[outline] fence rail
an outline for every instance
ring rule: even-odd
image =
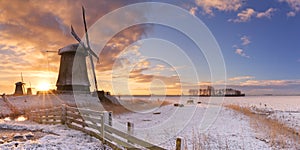
[[[62,105],[62,107],[57,107],[49,109],[36,110],[32,111],[27,115],[30,120],[43,124],[64,124],[73,129],[78,130],[97,138],[114,149],[140,149],[161,150],[165,149],[140,139],[129,134],[119,130],[112,127],[112,120],[111,116],[112,116],[111,112],[105,112],[107,111],[102,112],[72,107],[66,105]]]

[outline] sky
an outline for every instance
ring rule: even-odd
[[[235,88],[243,91],[248,95],[273,94],[300,94],[300,0],[174,0],[160,1],[156,0],[151,2],[160,2],[174,5],[182,9],[191,16],[202,21],[212,34],[219,46],[224,62],[226,72],[226,76],[216,80],[212,80],[211,71],[211,60],[207,60],[205,53],[208,49],[204,50],[198,47],[192,39],[180,31],[165,25],[153,24],[142,24],[128,27],[117,31],[118,28],[127,22],[142,16],[145,20],[149,19],[151,12],[144,11],[140,13],[129,12],[120,17],[105,22],[105,28],[98,32],[95,37],[91,37],[91,43],[97,46],[97,40],[108,38],[107,33],[116,32],[114,36],[108,40],[103,49],[94,49],[99,54],[100,60],[96,65],[96,71],[99,90],[110,91],[114,94],[187,94],[189,89],[203,88],[208,85],[220,86],[225,84],[229,88]],[[147,1],[132,0],[128,1],[118,0],[111,1],[107,0],[89,0],[85,1],[61,0],[48,1],[28,0],[0,0],[0,93],[14,93],[14,82],[21,81],[21,71],[27,87],[33,87],[35,91],[44,89],[43,85],[49,84],[49,88],[56,88],[55,84],[58,76],[60,57],[56,52],[61,48],[76,42],[70,33],[70,25],[72,25],[80,37],[84,37],[84,29],[81,14],[81,6],[85,6],[86,12],[87,24],[91,28],[106,15],[111,12],[128,5]],[[181,25],[180,16],[175,16],[168,19]],[[200,27],[191,25],[190,30],[200,32]]]

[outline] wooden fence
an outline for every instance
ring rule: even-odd
[[[73,129],[81,131],[90,135],[97,138],[114,149],[141,149],[160,150],[165,149],[155,145],[143,140],[137,138],[131,135],[130,132],[127,133],[119,130],[112,127],[112,112],[102,112],[72,107],[65,105],[61,107],[57,107],[49,109],[37,110],[32,111],[27,115],[30,120],[43,124],[64,124]]]

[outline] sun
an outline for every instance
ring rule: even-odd
[[[37,87],[37,90],[42,91],[48,91],[50,88],[50,83],[46,82],[40,82]]]

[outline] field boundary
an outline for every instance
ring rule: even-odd
[[[119,130],[112,127],[112,112],[104,111],[102,112],[80,108],[72,107],[65,105],[60,106],[62,107],[56,107],[49,109],[45,109],[33,110],[29,112],[26,116],[32,121],[42,124],[63,124],[70,128],[81,131],[98,139],[102,141],[102,143],[107,145],[114,149],[139,149],[160,150],[164,150],[164,148],[158,146],[133,136],[129,132],[127,133]]]

